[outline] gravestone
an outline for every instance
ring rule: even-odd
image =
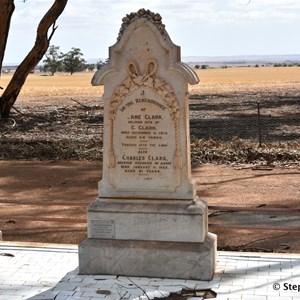
[[[141,9],[136,13],[132,13],[123,18],[123,22],[116,44],[109,48],[109,63],[94,74],[92,85],[104,85],[104,106],[103,177],[99,184],[99,196],[88,208],[88,237],[79,246],[79,273],[84,274],[107,274],[211,280],[215,271],[216,248],[216,236],[208,232],[207,204],[197,197],[195,184],[191,175],[189,125],[188,84],[197,84],[199,79],[193,70],[180,61],[180,47],[173,44],[161,20],[161,16],[145,9]]]

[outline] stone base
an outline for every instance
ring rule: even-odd
[[[205,240],[208,229],[208,220],[207,203],[196,197],[193,201],[171,200],[167,200],[161,199],[157,200],[133,199],[127,199],[99,198],[88,207],[88,238],[95,239],[106,239],[129,240],[175,242],[180,242],[201,243]]]
[[[215,270],[216,258],[216,234],[208,233],[203,243],[170,242],[154,241],[136,241],[105,239],[85,239],[79,246],[79,273],[92,275],[96,274],[151,277],[205,280],[207,281],[212,280]]]

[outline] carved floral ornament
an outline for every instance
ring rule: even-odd
[[[128,26],[136,20],[140,18],[144,18],[146,19],[156,26],[158,30],[161,34],[164,39],[168,38],[168,34],[165,29],[165,25],[162,22],[162,17],[157,13],[152,12],[143,8],[142,8],[137,11],[139,12],[133,12],[129,14],[128,14],[122,19],[122,23],[117,40],[118,41],[120,40],[124,32]]]
[[[178,100],[173,90],[173,88],[162,79],[156,76],[156,73],[158,69],[158,63],[154,60],[149,60],[146,66],[146,72],[143,74],[140,73],[138,65],[135,61],[130,61],[127,66],[128,76],[123,82],[122,84],[115,89],[110,104],[110,133],[111,137],[110,142],[110,150],[109,167],[113,169],[116,165],[116,161],[114,152],[113,135],[113,128],[118,109],[128,94],[140,88],[146,87],[150,88],[159,95],[168,108],[175,127],[175,150],[173,162],[173,166],[176,170],[182,167],[181,151],[180,142],[179,121],[180,113],[178,104]]]

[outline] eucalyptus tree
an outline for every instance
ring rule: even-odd
[[[44,70],[50,72],[52,76],[57,72],[62,70],[62,63],[63,53],[59,51],[60,47],[59,46],[51,45],[48,49],[45,55],[45,59],[43,60],[44,66]]]
[[[78,72],[84,70],[86,66],[86,62],[84,58],[83,59],[83,54],[79,48],[73,47],[72,48],[68,53],[67,53],[63,55],[63,59],[62,61],[64,70],[72,75],[73,73]]]
[[[4,90],[0,98],[0,118],[8,118],[11,110],[29,74],[36,66],[44,56],[49,46],[51,39],[57,28],[56,21],[64,10],[68,1],[69,0],[55,0],[53,4],[42,18],[39,23],[37,30],[35,44],[17,68],[7,86]],[[15,8],[14,0],[0,0],[0,71],[1,73],[3,59],[5,52],[6,44],[9,33],[11,19]]]

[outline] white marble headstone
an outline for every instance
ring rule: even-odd
[[[104,122],[103,177],[99,184],[99,196],[88,208],[88,237],[79,245],[79,274],[115,274],[127,276],[183,278],[188,279],[211,280],[215,271],[216,257],[216,236],[208,232],[208,211],[206,202],[199,199],[196,194],[195,185],[191,177],[188,93],[188,84],[198,83],[198,78],[194,71],[180,61],[180,48],[173,43],[167,33],[159,15],[141,8],[137,13],[132,13],[123,18],[123,23],[116,44],[110,47],[109,64],[97,72],[91,82],[95,85],[104,84]]]
[[[198,78],[194,71],[180,61],[180,48],[173,43],[164,28],[160,15],[142,9],[124,17],[117,43],[110,48],[109,64],[95,74],[92,83],[96,85],[104,84],[104,133],[103,178],[99,185],[99,197],[149,198],[154,199],[194,199],[196,194],[190,168],[190,153],[188,96],[187,85],[198,83]]]

